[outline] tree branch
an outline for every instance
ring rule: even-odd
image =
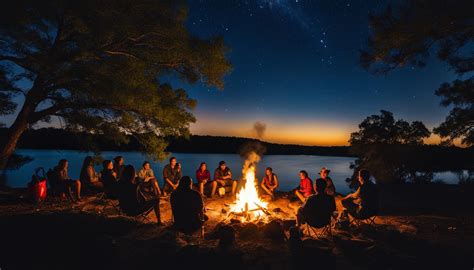
[[[113,55],[121,55],[134,58],[135,59],[139,60],[139,58],[132,54],[126,52],[118,51],[113,51],[107,50],[103,52],[105,52],[105,53]]]

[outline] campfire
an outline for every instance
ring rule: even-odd
[[[242,188],[240,189],[236,195],[236,199],[235,203],[231,207],[231,214],[237,217],[240,217],[241,221],[246,222],[256,221],[261,219],[270,214],[267,209],[268,203],[260,199],[257,188],[258,184],[258,180],[256,178],[256,169],[255,165],[261,159],[256,153],[251,153],[245,163],[242,171],[244,184]]]

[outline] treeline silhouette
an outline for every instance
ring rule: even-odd
[[[242,149],[255,144],[264,149],[264,155],[317,155],[324,156],[357,157],[357,151],[348,146],[334,146],[330,147],[320,146],[309,146],[269,143],[255,139],[236,137],[208,136],[192,135],[189,139],[183,138],[169,138],[170,143],[166,150],[170,152],[193,153],[241,153]],[[418,171],[454,171],[474,169],[474,147],[466,148],[431,145],[393,145],[385,149],[379,154],[389,159],[401,156],[412,169]],[[74,132],[63,129],[49,128],[31,129],[23,134],[19,142],[19,148],[28,149],[47,149],[121,151],[141,151],[141,144],[131,135],[129,143],[120,145],[101,135],[96,135],[84,132]],[[6,139],[7,128],[0,128],[0,143]]]
[[[250,138],[193,135],[187,139],[182,137],[178,138],[169,138],[170,144],[165,150],[171,152],[202,153],[239,153],[241,149],[250,143],[258,143],[265,148],[265,154],[270,155],[314,155],[331,156],[354,157],[354,155],[349,153],[349,147],[345,146],[331,146],[327,147],[319,146],[310,146],[294,145],[270,143]],[[74,132],[63,129],[49,128],[42,128],[40,129],[31,129],[24,132],[18,144],[18,148],[29,149],[56,149],[79,150],[122,151],[142,151],[141,144],[132,136],[129,137],[129,143],[120,145],[115,143],[111,140],[101,135],[96,135],[84,132]],[[6,139],[7,129],[3,128],[0,131],[0,141],[2,142]]]

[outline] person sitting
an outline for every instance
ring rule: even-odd
[[[214,182],[217,184],[213,184],[211,195],[212,196],[214,196],[217,188],[218,186],[223,187],[227,187],[231,186],[232,188],[232,195],[236,194],[237,185],[237,181],[233,180],[232,177],[232,171],[226,166],[226,162],[224,161],[220,161],[219,163],[219,167],[215,169],[214,176]]]
[[[171,157],[168,164],[164,167],[163,171],[163,175],[164,181],[163,191],[165,195],[170,193],[175,190],[178,186],[178,183],[182,176],[181,167],[179,163],[177,163],[177,161],[176,157]]]
[[[316,190],[316,194],[311,196],[307,198],[306,203],[301,207],[299,209],[297,213],[297,222],[298,226],[307,223],[313,227],[319,228],[323,227],[329,223],[332,215],[336,208],[334,197],[327,194],[325,191],[327,187],[327,182],[320,178],[315,181]]]
[[[138,174],[138,176],[141,182],[143,188],[148,189],[153,189],[153,191],[156,197],[158,197],[161,195],[161,191],[158,184],[157,179],[155,178],[153,170],[152,170],[149,162],[145,161],[142,166]]]
[[[210,173],[208,169],[207,171],[207,164],[204,162],[203,161],[200,165],[200,166],[196,171],[196,178],[200,194],[203,196],[204,196],[204,188],[205,186],[209,186],[209,184],[214,185],[215,182],[211,181],[210,177]]]
[[[273,171],[271,167],[267,167],[265,171],[265,175],[262,180],[261,185],[262,190],[268,195],[270,195],[273,199],[274,197],[274,193],[277,187],[279,186],[278,179],[277,175],[273,173]]]
[[[112,160],[114,160],[113,169],[116,174],[117,179],[120,179],[124,168],[125,166],[124,158],[121,156],[117,156]]]
[[[85,188],[90,191],[99,191],[103,190],[103,184],[100,180],[99,174],[95,171],[95,169],[93,165],[93,158],[90,156],[88,156],[84,159],[80,173],[80,179],[82,187]]]
[[[113,169],[113,165],[112,161],[108,160],[104,160],[106,161],[103,161],[103,169],[101,172],[101,180],[103,184],[105,192],[110,199],[116,199],[117,197],[117,184],[118,186],[117,179],[117,174]]]
[[[321,179],[325,181],[327,186],[326,185],[325,193],[331,196],[335,196],[336,194],[335,186],[334,185],[332,179],[328,176],[331,171],[325,167],[322,167],[319,173],[320,177],[319,179]],[[315,189],[316,191],[316,186]]]
[[[172,212],[174,219],[173,228],[188,235],[192,234],[201,228],[206,219],[204,212],[204,205],[200,193],[192,189],[192,179],[188,176],[183,176],[180,180],[177,188],[171,195],[170,200]]]
[[[135,169],[132,165],[128,165],[123,168],[122,175],[118,182],[118,192],[117,192],[119,203],[120,209],[126,214],[130,216],[136,216],[141,214],[153,208],[157,219],[157,223],[161,225],[161,218],[159,204],[159,199],[155,198],[147,201],[139,194],[142,194],[138,191],[139,187],[139,184],[137,180]]]
[[[356,192],[350,194],[342,198],[342,203],[343,207],[347,210],[352,217],[359,219],[365,219],[373,216],[377,214],[379,209],[378,193],[376,187],[370,180],[371,176],[369,170],[361,169],[358,174],[358,178],[359,186]]]
[[[58,164],[53,170],[53,175],[52,180],[50,183],[53,189],[56,189],[60,194],[63,197],[67,195],[70,199],[74,201],[72,189],[74,189],[75,200],[81,201],[81,182],[78,180],[74,180],[69,177],[68,172],[68,161],[65,159],[61,159]]]
[[[313,194],[313,187],[312,180],[308,177],[308,173],[304,170],[301,170],[299,173],[300,180],[300,184],[298,188],[294,191],[295,195],[299,198],[301,202],[305,202],[307,198]]]

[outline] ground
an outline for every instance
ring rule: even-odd
[[[391,187],[382,190],[382,205],[385,210],[376,220],[376,226],[362,226],[333,230],[333,238],[327,237],[316,240],[305,235],[301,242],[289,238],[289,229],[294,223],[294,211],[285,195],[269,204],[270,216],[262,223],[240,223],[229,215],[228,206],[233,200],[229,197],[205,200],[209,220],[206,224],[204,239],[197,234],[192,237],[176,234],[169,228],[171,216],[169,203],[165,198],[161,202],[162,216],[165,226],[138,222],[132,218],[119,215],[111,206],[102,211],[104,201],[100,200],[95,196],[86,196],[82,203],[74,204],[53,200],[40,206],[33,205],[23,200],[10,191],[1,193],[0,218],[0,235],[2,250],[0,254],[0,269],[61,269],[108,268],[123,269],[153,267],[180,267],[190,265],[202,268],[237,269],[241,268],[262,269],[292,269],[308,266],[321,266],[332,268],[371,269],[394,269],[431,268],[472,269],[474,265],[474,213],[467,207],[456,207],[449,209],[451,204],[445,203],[447,209],[436,206],[439,197],[435,195],[431,205],[438,211],[430,211],[422,202],[418,203],[420,211],[410,200],[414,198],[421,199],[416,187],[411,187],[410,192]],[[226,250],[218,245],[223,225],[230,225],[236,233],[236,243]],[[458,198],[464,198],[463,191],[457,189],[451,193]],[[285,239],[277,234],[281,224]],[[276,220],[277,228],[268,225],[271,220]],[[397,204],[396,197],[404,199]],[[150,219],[154,220],[154,215],[150,214]],[[425,204],[428,199],[422,198]]]

